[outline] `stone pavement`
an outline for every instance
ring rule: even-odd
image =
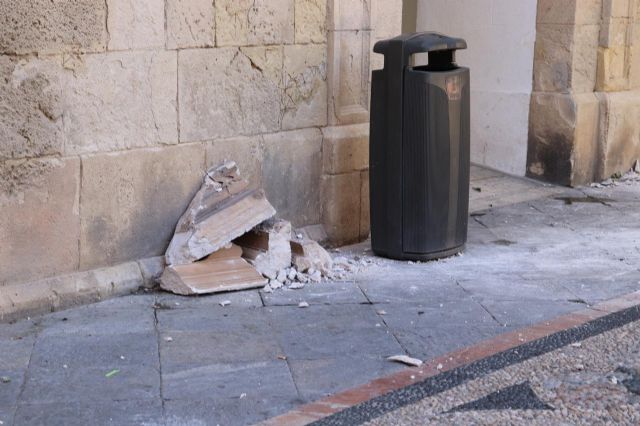
[[[348,282],[312,284],[301,290],[282,290],[270,294],[252,291],[197,298],[185,298],[162,293],[134,295],[0,326],[0,421],[5,425],[163,424],[168,425],[250,424],[288,411],[303,404],[404,368],[385,360],[389,355],[408,354],[425,360],[499,334],[574,311],[591,304],[640,289],[640,210],[640,182],[630,182],[604,188],[574,189],[547,187],[525,180],[506,177],[475,167],[468,249],[461,257],[420,264],[372,258],[366,243],[341,249],[339,253],[363,265]],[[302,300],[311,306],[303,309],[297,306]]]

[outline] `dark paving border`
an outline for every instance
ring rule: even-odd
[[[300,425],[312,423],[319,426],[330,425],[349,425],[360,424],[407,405],[414,403],[490,373],[544,354],[565,346],[606,332],[640,319],[640,292],[635,292],[556,319],[490,339],[479,344],[429,361],[419,368],[409,368],[393,375],[372,382],[361,387],[334,395],[320,401],[306,405],[289,413],[266,421],[263,425]]]

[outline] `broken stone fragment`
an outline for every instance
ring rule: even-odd
[[[270,279],[276,279],[279,272],[291,266],[291,248],[290,243],[292,231],[291,224],[285,220],[273,219],[262,223],[236,240],[234,242],[243,248],[243,257],[249,261],[256,269],[259,272]],[[284,280],[278,280],[284,283]]]
[[[194,262],[215,252],[264,221],[274,216],[276,211],[266,198],[263,190],[249,188],[249,183],[240,177],[239,170],[234,162],[230,161],[206,171],[202,186],[191,202],[176,226],[176,230],[165,256],[168,265],[182,265]]]
[[[311,269],[319,271],[322,276],[328,276],[331,274],[333,266],[333,262],[330,254],[315,241],[306,239],[297,239],[291,241],[292,259],[293,264],[299,272],[307,272]],[[309,275],[313,275],[311,272]]]
[[[182,295],[196,295],[248,289],[262,287],[266,284],[267,280],[261,275],[246,261],[241,257],[242,249],[235,245],[231,245],[210,255],[204,260],[186,265],[173,265],[166,268],[160,279],[161,289]]]

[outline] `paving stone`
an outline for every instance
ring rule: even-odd
[[[382,359],[370,359],[357,356],[355,357],[344,357],[324,359],[304,360],[290,360],[290,367],[298,390],[302,398],[307,401],[314,401],[329,395],[364,384],[372,380],[406,368],[407,367]]]
[[[16,405],[23,384],[25,371],[23,370],[4,370],[0,369],[0,377],[9,379],[9,382],[0,381],[0,407],[10,407]]]
[[[469,297],[469,294],[451,278],[443,274],[431,274],[427,273],[420,273],[418,277],[410,273],[404,278],[395,274],[395,277],[383,276],[379,278],[364,279],[358,278],[359,285],[369,300],[373,303],[393,303],[404,302],[411,303],[418,300],[427,303],[431,303],[455,300],[462,300]]]
[[[215,332],[244,332],[242,331],[254,332],[258,330],[265,330],[269,328],[265,314],[262,309],[250,308],[235,308],[231,306],[223,307],[214,305],[209,308],[201,309],[187,309],[157,310],[158,326],[159,330],[163,332],[185,331],[194,332],[198,331]]]
[[[572,293],[575,299],[583,300],[590,304],[617,297],[640,290],[640,271],[633,271],[628,273],[604,275],[599,277],[587,277],[575,279],[566,279],[554,280],[557,284],[562,286]]]
[[[165,401],[166,425],[171,426],[194,425],[201,426],[213,426],[226,425],[231,426],[250,425],[269,418],[288,412],[301,402],[295,397],[285,397],[274,399],[267,396],[248,396],[241,399],[237,397],[220,400],[187,400]]]
[[[0,370],[17,370],[27,368],[35,340],[35,336],[31,335],[23,337],[18,335],[17,337],[0,337],[0,348],[2,348],[2,353],[0,357]]]
[[[230,301],[228,307],[239,308],[255,308],[263,306],[259,292],[256,290],[254,291],[246,291],[232,292],[221,294],[209,295],[205,295],[197,297],[193,296],[182,296],[165,293],[160,293],[157,297],[158,308],[163,310],[170,309],[208,309],[214,307],[220,307],[220,303],[224,301]]]
[[[381,318],[377,316],[371,306],[365,305],[334,305],[330,306],[311,306],[305,309],[286,307],[275,307],[268,309],[269,321],[274,328],[278,339],[285,354],[290,359],[321,359],[348,355],[366,358],[377,358],[394,355],[401,353],[402,349],[393,336],[385,326]]]
[[[223,364],[215,364],[193,368],[188,367],[181,371],[162,373],[163,397],[168,400],[184,400],[188,401],[207,400],[212,402],[219,401],[239,400],[244,393],[246,398],[263,398],[273,401],[281,399],[293,399],[297,397],[297,392],[286,361],[278,360],[247,363]]]
[[[262,297],[266,306],[277,306],[296,305],[304,301],[312,305],[361,304],[369,302],[358,286],[352,282],[324,282],[316,284],[314,283],[307,284],[303,289],[291,290],[286,288],[269,293],[262,292]]]
[[[423,360],[428,360],[474,344],[497,335],[511,331],[511,328],[503,327],[496,324],[495,326],[477,326],[470,324],[451,326],[446,324],[429,327],[416,327],[412,329],[404,329],[400,331],[394,331],[394,333],[400,343],[410,356]]]
[[[96,367],[109,366],[113,368],[119,368],[123,366],[130,366],[159,367],[158,350],[158,339],[155,333],[129,333],[125,334],[77,335],[57,335],[40,337],[34,346],[30,367],[35,368],[45,368],[58,369],[66,365],[71,369],[87,367]]]
[[[52,336],[69,334],[88,335],[99,335],[141,333],[152,333],[155,329],[155,319],[153,310],[149,309],[117,308],[97,308],[92,305],[65,311],[61,311],[44,317],[42,323],[43,329],[41,336]]]
[[[157,425],[164,424],[162,417],[162,403],[159,399],[139,401],[110,401],[54,403],[32,404],[23,404],[19,406],[16,415],[16,424],[27,426],[45,425],[54,426],[116,425],[128,426],[141,425]]]
[[[109,365],[104,367],[54,368],[33,368],[29,370],[20,403],[56,403],[110,401],[133,401],[159,399],[160,395],[160,374],[156,368],[140,366],[120,366],[120,368]],[[105,377],[105,375],[117,368],[119,372],[111,377]]]
[[[382,316],[385,322],[393,332],[409,329],[420,328],[438,328],[445,325],[478,325],[493,326],[498,325],[481,304],[469,298],[461,301],[427,302],[409,303],[381,305],[378,309],[382,309],[387,313]]]
[[[0,405],[0,421],[2,421],[4,425],[10,425],[14,424],[14,415],[16,408],[13,406],[4,406]]]
[[[492,315],[502,324],[509,326],[522,326],[531,325],[569,313],[581,310],[585,308],[584,304],[565,301],[535,300],[529,300],[525,303],[522,301],[510,301],[484,300],[483,304]]]
[[[480,301],[487,300],[508,300],[519,301],[524,304],[529,300],[568,300],[574,298],[574,294],[559,284],[549,282],[545,280],[537,281],[527,281],[516,276],[482,275],[474,279],[467,279],[458,281],[461,287],[476,299]]]
[[[267,361],[277,360],[283,353],[270,329],[259,330],[208,332],[199,332],[175,331],[161,333],[160,338],[162,369],[163,373],[174,373],[216,364]]]
[[[91,305],[92,310],[93,309],[152,309],[156,301],[156,294],[145,294],[141,295],[132,295],[125,297],[116,297]]]

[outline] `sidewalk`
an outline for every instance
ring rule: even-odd
[[[349,282],[312,284],[301,290],[281,290],[269,294],[253,291],[198,298],[186,298],[160,293],[125,297],[11,324],[0,324],[0,416],[3,425],[147,424],[170,425],[249,424],[281,414],[306,403],[405,368],[385,360],[387,356],[403,354],[426,359],[526,326],[640,289],[640,181],[602,188],[571,189],[546,186],[473,167],[472,212],[467,250],[463,255],[443,261],[418,264],[373,258],[366,243],[342,249],[334,255],[356,259],[363,267]],[[302,300],[311,306],[298,308]]]

